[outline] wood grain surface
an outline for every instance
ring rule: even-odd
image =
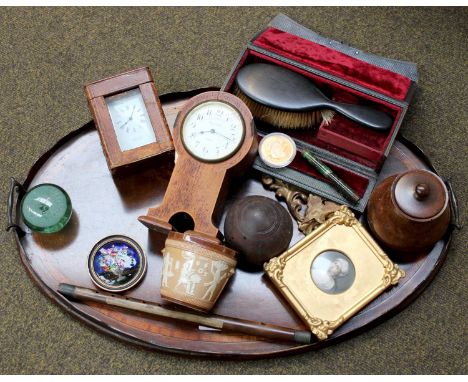
[[[162,202],[158,202],[159,206],[149,209],[145,216],[140,216],[139,220],[149,228],[165,233],[172,229],[170,220],[178,214],[186,214],[193,224],[189,229],[210,237],[216,238],[219,234],[218,229],[213,223],[221,214],[221,209],[226,198],[230,180],[233,174],[242,175],[250,168],[256,156],[258,143],[251,113],[245,104],[236,97],[226,92],[211,91],[202,93],[184,103],[174,124],[173,135],[174,146],[178,156]],[[223,102],[234,108],[239,112],[244,128],[244,137],[239,146],[232,156],[225,160],[214,162],[204,162],[194,159],[183,142],[182,131],[185,119],[192,109],[203,103],[210,101]]]
[[[33,166],[24,186],[28,188],[40,183],[49,182],[58,184],[68,192],[73,204],[72,222],[60,233],[49,235],[39,235],[29,232],[23,236],[15,234],[21,258],[28,273],[44,293],[74,316],[105,333],[138,345],[174,352],[221,357],[252,358],[288,354],[325,346],[367,329],[407,306],[430,282],[444,261],[450,241],[450,231],[426,256],[422,256],[409,263],[399,263],[407,275],[396,287],[389,289],[341,327],[326,341],[309,345],[275,342],[249,336],[198,330],[196,326],[163,319],[156,319],[146,315],[109,307],[96,303],[70,302],[56,292],[59,283],[68,283],[93,289],[87,266],[87,257],[94,244],[105,236],[119,234],[130,236],[141,245],[148,257],[148,273],[137,287],[124,294],[135,298],[166,305],[159,293],[162,263],[161,251],[165,238],[163,234],[147,230],[137,219],[148,207],[161,203],[173,166],[172,159],[156,162],[151,166],[143,167],[121,177],[111,177],[101,150],[98,133],[91,122],[77,131],[64,138]],[[238,269],[214,308],[214,314],[302,329],[306,328],[262,272],[252,273]],[[413,168],[431,168],[411,144],[396,141],[379,179]],[[257,173],[251,173],[230,189],[225,211],[234,200],[249,195],[261,195],[274,198],[274,193],[263,189]],[[161,98],[169,126],[173,126],[176,115],[188,97],[195,95],[197,91],[191,93],[170,95]],[[292,245],[302,238],[295,223]],[[22,230],[27,228],[20,223]],[[220,223],[222,229],[224,216]]]

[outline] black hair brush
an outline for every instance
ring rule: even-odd
[[[329,99],[307,78],[295,72],[276,65],[261,63],[247,65],[241,68],[236,78],[236,86],[233,93],[243,100],[257,119],[278,127],[287,128],[308,128],[316,126],[324,119],[328,123],[332,118],[335,111],[346,117],[367,127],[378,130],[385,130],[391,127],[393,120],[385,113],[367,106],[336,102]]]

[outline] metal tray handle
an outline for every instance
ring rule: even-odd
[[[459,208],[458,201],[452,187],[451,180],[449,179],[444,180],[449,194],[451,211],[451,225],[459,230],[463,227],[462,226],[460,222],[459,213]]]
[[[18,198],[21,198],[24,194],[24,188],[22,184],[21,184],[12,177],[10,180],[10,188],[8,196],[7,209],[8,221],[8,225],[5,231],[10,231],[14,228],[19,236],[25,236],[25,231],[19,226],[15,220],[14,208],[15,202],[15,195],[17,190]]]

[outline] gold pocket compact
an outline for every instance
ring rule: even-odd
[[[279,168],[287,167],[295,158],[297,150],[294,140],[287,135],[282,133],[271,133],[265,136],[264,136],[259,145],[259,155],[263,162],[270,167]]]

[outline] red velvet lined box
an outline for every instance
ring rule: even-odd
[[[357,205],[351,205],[319,174],[298,155],[287,169],[273,170],[264,165],[258,157],[254,168],[340,203],[350,205],[353,209],[363,212],[374,185],[380,169],[391,147],[402,121],[414,90],[417,77],[416,66],[411,63],[391,60],[369,54],[319,35],[309,30],[283,15],[278,15],[267,28],[253,39],[241,55],[228,77],[223,87],[224,91],[233,92],[237,72],[245,65],[251,63],[264,62],[282,66],[306,76],[329,98],[342,102],[367,105],[382,110],[393,118],[393,126],[387,131],[380,131],[369,129],[336,113],[329,124],[323,123],[317,129],[278,129],[262,123],[256,123],[260,136],[272,131],[280,131],[289,135],[300,145],[309,148],[359,194],[362,199]]]

